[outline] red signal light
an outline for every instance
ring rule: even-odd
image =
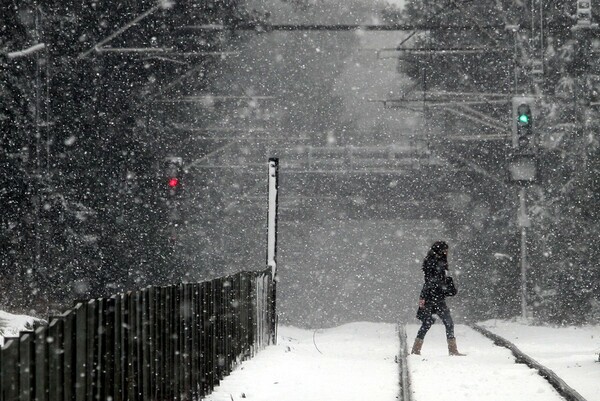
[[[170,178],[168,182],[169,187],[171,188],[175,188],[179,186],[180,182],[178,178]]]

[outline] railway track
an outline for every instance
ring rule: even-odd
[[[515,344],[481,326],[475,324],[465,327],[465,334],[472,330],[482,335],[493,342],[494,346],[490,345],[489,353],[483,345],[485,340],[479,339],[480,344],[470,344],[472,353],[463,360],[447,359],[445,353],[441,353],[442,328],[438,328],[437,337],[427,339],[425,346],[429,347],[420,358],[408,360],[407,328],[401,324],[398,329],[400,344],[400,350],[397,360],[400,372],[400,394],[399,399],[403,401],[412,401],[414,392],[420,400],[428,400],[427,387],[422,384],[427,382],[425,375],[430,374],[438,368],[442,373],[454,368],[464,368],[463,377],[467,387],[476,386],[475,382],[480,383],[485,382],[478,376],[477,368],[481,366],[481,361],[499,352],[491,349],[498,347],[510,350],[515,359],[515,364],[523,364],[537,372],[553,388],[556,392],[553,399],[563,399],[569,401],[587,401],[582,395],[570,386],[552,370],[532,358],[519,349]],[[514,377],[510,377],[507,386],[522,387],[524,382],[528,379],[523,375],[523,382],[519,380],[519,385],[514,386]],[[434,393],[431,399],[437,399]],[[467,345],[466,337],[463,344]],[[520,376],[527,371],[521,371]],[[474,335],[470,334],[473,340]]]
[[[510,350],[516,358],[516,363],[522,363],[535,370],[556,389],[556,391],[568,401],[586,401],[586,399],[574,389],[567,384],[554,372],[550,369],[544,366],[520,350],[516,345],[502,337],[476,324],[470,325],[470,327],[483,335],[493,341],[495,345],[504,347]]]

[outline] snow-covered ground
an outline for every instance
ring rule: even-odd
[[[512,342],[522,351],[543,365],[551,369],[569,385],[589,401],[600,401],[600,365],[597,361],[600,350],[600,326],[572,327],[560,327],[532,326],[511,322],[491,320],[481,323],[482,326]]]
[[[206,400],[215,401],[228,401],[246,399],[254,401],[376,401],[396,401],[399,393],[399,366],[394,362],[399,349],[399,338],[394,324],[376,323],[352,323],[335,328],[314,332],[291,327],[279,327],[278,344],[261,351],[251,360],[245,362],[223,381]]]
[[[207,401],[237,401],[243,399],[255,401],[304,401],[309,400],[328,401],[398,400],[399,390],[399,365],[394,362],[399,350],[399,338],[394,324],[360,322],[329,329],[314,331],[285,326],[279,326],[278,344],[261,351],[252,359],[241,364],[207,397]],[[459,350],[469,355],[462,357],[448,357],[444,326],[436,323],[428,333],[420,356],[408,355],[413,401],[456,401],[473,400],[481,401],[508,400],[551,401],[562,399],[536,371],[517,363],[509,350],[496,346],[488,339],[465,325],[456,325],[456,334]],[[539,327],[503,321],[486,321],[483,326],[516,344],[521,350],[552,370],[589,401],[600,401],[600,363],[596,362],[600,348],[600,326],[577,327]],[[34,318],[0,312],[0,330],[7,336],[16,336],[19,331],[32,328]],[[406,330],[410,347],[418,329],[418,325],[407,325]]]
[[[377,323],[354,323],[331,329],[318,331],[313,341],[313,332],[290,327],[280,327],[279,344],[262,351],[252,360],[245,362],[223,381],[207,399],[211,401],[227,401],[244,399],[265,401],[346,400],[396,400],[399,393],[399,367],[393,361],[399,350],[399,341],[393,325]],[[515,359],[509,350],[496,346],[488,339],[466,326],[456,325],[456,332],[460,350],[469,354],[465,357],[448,357],[443,325],[437,323],[428,333],[421,356],[408,356],[414,401],[461,401],[468,400],[487,401],[498,400],[559,401],[561,397],[537,372],[522,364],[516,364]],[[418,325],[407,325],[407,335],[411,344],[418,329]]]

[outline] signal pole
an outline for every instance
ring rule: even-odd
[[[509,170],[512,181],[521,187],[519,191],[519,208],[517,220],[521,230],[521,315],[523,319],[527,319],[527,271],[528,267],[527,256],[527,230],[530,226],[530,221],[527,213],[526,198],[526,187],[531,185],[537,181],[537,152],[538,148],[536,131],[533,126],[538,115],[534,106],[535,100],[534,96],[515,96],[512,100],[511,116],[512,142],[513,154],[509,162]]]

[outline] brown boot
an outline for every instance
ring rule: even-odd
[[[413,345],[412,349],[411,354],[420,355],[421,350],[423,343],[423,339],[417,338],[416,338]]]
[[[447,340],[448,346],[449,355],[452,356],[466,356],[466,354],[463,354],[458,351],[457,346],[456,340],[454,337],[453,339],[449,339]]]

